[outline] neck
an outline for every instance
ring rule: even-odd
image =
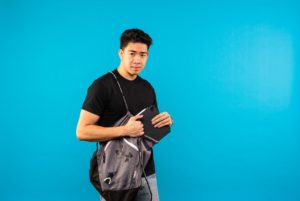
[[[129,73],[120,65],[117,69],[118,73],[123,77],[128,80],[132,80],[131,81],[136,79],[137,77],[137,75],[133,75]]]

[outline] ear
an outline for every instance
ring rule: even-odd
[[[124,58],[123,57],[124,51],[121,49],[119,49],[118,54],[120,59]]]

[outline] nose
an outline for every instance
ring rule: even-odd
[[[142,61],[142,59],[140,55],[136,55],[134,58],[134,63],[136,64],[140,64]]]

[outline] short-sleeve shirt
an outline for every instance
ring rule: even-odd
[[[84,102],[82,108],[83,109],[101,117],[96,124],[100,126],[109,127],[113,126],[115,122],[126,114],[126,107],[119,87],[115,79],[111,73],[108,73],[95,80],[89,88]],[[113,72],[116,76],[119,82],[126,100],[128,107],[129,111],[134,115],[138,113],[143,109],[151,105],[157,105],[156,97],[154,89],[149,82],[139,76],[134,80],[128,80],[123,77],[118,73],[117,68]],[[147,164],[145,170],[146,175],[150,175],[155,173],[155,169],[153,155],[153,150],[151,150],[151,155],[150,159]]]

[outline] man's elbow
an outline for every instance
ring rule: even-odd
[[[82,141],[86,140],[85,137],[84,133],[84,129],[80,127],[77,127],[76,132],[76,136],[78,140]]]

